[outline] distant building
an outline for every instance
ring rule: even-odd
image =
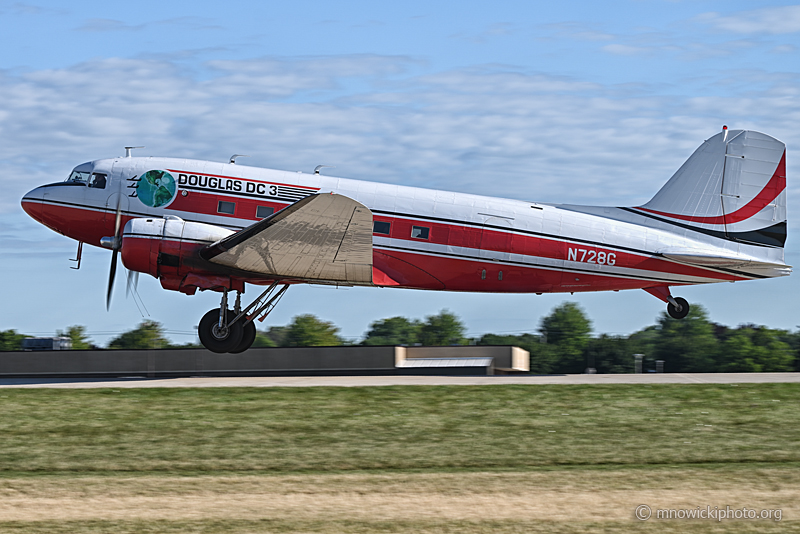
[[[26,338],[22,340],[22,349],[28,351],[72,350],[72,343],[70,337],[37,337],[35,338]]]

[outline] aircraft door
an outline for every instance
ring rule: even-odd
[[[509,266],[498,262],[506,261],[510,258],[513,233],[511,233],[513,218],[501,216],[488,216],[484,223],[481,231],[480,250],[481,267],[480,277],[483,282],[493,285],[502,283],[503,279],[508,279],[509,271]]]

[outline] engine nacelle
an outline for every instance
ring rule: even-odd
[[[234,231],[208,224],[187,221],[172,216],[165,218],[136,218],[128,221],[123,230],[121,253],[123,264],[130,270],[147,273],[161,280],[162,286],[167,289],[179,290],[192,295],[198,287],[202,289],[211,289],[217,286],[231,288],[230,278],[226,276],[227,282],[211,273],[206,277],[213,280],[207,283],[187,283],[186,276],[192,276],[195,282],[199,278],[203,278],[203,274],[197,272],[197,268],[189,269],[184,265],[187,258],[197,259],[199,249],[235,233]]]

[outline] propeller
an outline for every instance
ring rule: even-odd
[[[116,272],[118,257],[119,252],[121,248],[121,238],[120,234],[121,218],[121,200],[122,196],[118,194],[115,221],[115,228],[113,240],[111,243],[112,256],[106,300],[107,310],[110,308],[110,304]]]
[[[135,294],[138,288],[139,273],[138,271],[128,270],[127,278],[126,295],[126,299],[130,294],[132,289]]]

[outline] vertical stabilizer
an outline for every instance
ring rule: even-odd
[[[783,247],[786,237],[786,159],[784,143],[762,133],[744,130],[725,130],[704,142],[650,201],[636,210],[681,226],[694,226],[710,234],[736,241],[768,246]]]

